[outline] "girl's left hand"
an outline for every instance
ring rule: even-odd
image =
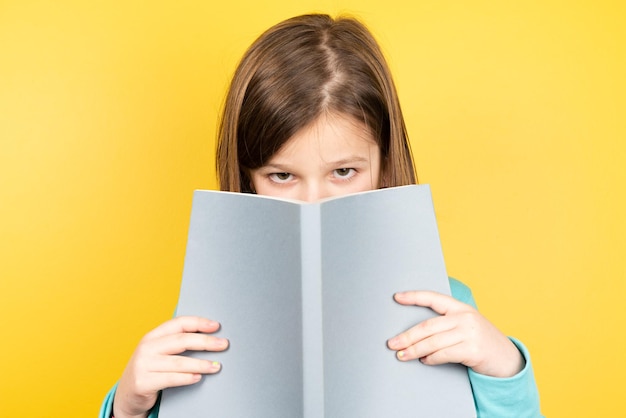
[[[520,372],[525,364],[523,357],[516,346],[503,334],[474,308],[449,296],[434,292],[424,291],[409,291],[394,294],[394,300],[403,305],[416,305],[430,308],[441,315],[424,321],[388,340],[388,348],[397,351],[396,357],[402,361],[418,359],[424,364],[433,365],[448,363],[461,363],[478,373],[495,377],[510,377]]]

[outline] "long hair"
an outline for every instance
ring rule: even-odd
[[[327,15],[314,14],[295,17],[282,22],[267,30],[250,46],[237,67],[226,98],[218,133],[217,168],[221,191],[252,192],[249,170],[261,167],[297,132],[313,122],[325,112],[347,116],[363,123],[375,137],[381,152],[381,169],[380,187],[387,187],[417,183],[405,125],[392,77],[380,48],[369,30],[360,22],[352,18],[332,18]]]

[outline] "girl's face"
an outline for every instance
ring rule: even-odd
[[[267,164],[257,169],[251,170],[250,175],[255,191],[259,194],[311,202],[328,197],[344,195],[378,188],[381,166],[380,150],[372,135],[363,124],[347,117],[328,115],[323,115],[319,119],[290,138],[280,150],[273,155]]]

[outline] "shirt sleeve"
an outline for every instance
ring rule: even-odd
[[[115,395],[117,387],[117,382],[107,394],[101,406],[98,418],[111,418],[113,410],[113,402]],[[160,396],[159,396],[155,405],[148,415],[148,418],[156,418],[158,417],[160,401]]]
[[[509,337],[519,350],[525,360],[525,367],[517,374],[508,378],[500,378],[483,375],[468,369],[469,376],[478,418],[514,417],[519,418],[534,418],[541,417],[539,397],[531,362],[530,355],[526,347],[519,340]],[[476,304],[470,289],[465,285],[457,280],[450,278],[451,293],[453,297],[476,308]]]
[[[100,409],[98,418],[111,418],[112,413],[113,401],[115,393],[117,386],[117,382],[109,391],[105,397]]]

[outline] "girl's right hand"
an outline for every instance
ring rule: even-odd
[[[208,335],[219,330],[220,326],[218,322],[199,317],[183,316],[168,321],[146,334],[137,347],[126,367],[118,384],[114,400],[114,414],[115,418],[147,417],[149,410],[155,405],[159,391],[165,388],[189,385],[198,382],[204,374],[217,373],[221,367],[220,363],[178,355],[188,350],[199,351],[224,351],[230,343],[226,339]]]

